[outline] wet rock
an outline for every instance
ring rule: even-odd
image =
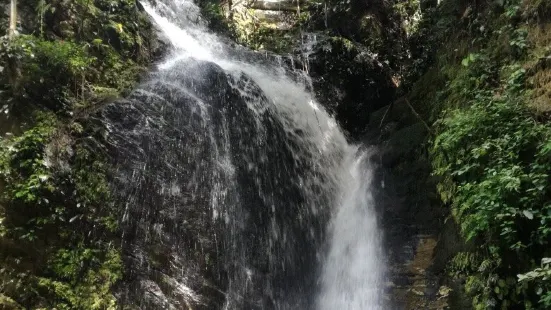
[[[391,309],[448,309],[451,304],[451,296],[453,292],[445,296],[438,293],[441,286],[446,285],[443,270],[434,268],[436,262],[441,262],[440,232],[447,210],[435,194],[435,185],[430,176],[431,168],[426,152],[426,143],[430,137],[425,126],[403,100],[398,100],[370,114],[369,134],[365,136],[365,143],[378,145],[380,150],[379,157],[381,168],[378,174],[380,185],[378,189],[378,199],[385,236],[385,248],[387,252],[389,270],[387,275],[396,286],[388,288],[388,301],[393,303]]]
[[[210,155],[216,146],[204,135],[210,130],[221,131],[220,127],[211,128],[203,113],[209,113],[211,119],[220,119],[221,107],[237,102],[226,77],[220,67],[207,63],[190,61],[185,63],[177,64],[174,71],[155,73],[126,99],[117,101],[104,107],[96,117],[104,125],[103,138],[114,168],[112,180],[120,204],[128,206],[123,215],[124,246],[123,251],[127,277],[119,293],[121,303],[139,308],[156,309],[181,309],[183,305],[189,305],[193,308],[221,308],[224,296],[216,291],[225,291],[225,275],[218,272],[222,268],[219,249],[223,248],[223,238],[216,238],[221,228],[212,220],[213,212],[210,206],[212,186],[211,178],[222,177],[213,171],[217,163],[212,161]],[[192,68],[205,75],[190,76],[186,74],[185,68]],[[148,292],[148,298],[142,298],[143,292]],[[209,291],[206,299],[199,296]]]
[[[347,1],[330,1],[325,3],[325,5],[312,6],[310,14],[312,16],[309,22],[310,29],[322,29],[328,31],[332,35],[346,38],[352,41],[357,42],[379,57],[381,61],[386,63],[393,70],[397,72],[400,70],[400,64],[405,56],[405,50],[406,34],[404,30],[401,17],[397,12],[391,1],[375,0],[371,1],[353,0]]]
[[[423,123],[419,122],[407,127],[402,128],[391,133],[381,146],[382,152],[381,156],[384,164],[387,166],[392,166],[398,163],[403,158],[415,150],[426,141],[428,133]],[[389,129],[387,125],[382,129]]]
[[[390,69],[365,48],[358,44],[343,38],[335,37],[320,40],[313,48],[308,57],[308,70],[312,78],[317,98],[326,108],[334,114],[341,127],[347,131],[353,138],[358,138],[366,130],[371,113],[390,103],[395,95],[395,88]]]
[[[229,75],[217,64],[185,58],[169,69],[155,72],[127,98],[105,106],[95,117],[103,126],[103,144],[108,150],[113,168],[111,182],[116,191],[119,204],[127,207],[122,215],[124,238],[123,254],[127,272],[126,280],[119,293],[121,302],[138,308],[157,309],[220,309],[225,304],[234,309],[271,309],[277,306],[304,308],[310,301],[316,282],[317,255],[321,246],[323,230],[311,230],[313,221],[324,228],[328,214],[310,214],[302,190],[302,177],[313,169],[311,159],[300,157],[299,132],[289,135],[282,121],[274,114],[272,104],[257,85],[246,75],[237,76]],[[327,201],[323,193],[319,193],[320,201]]]
[[[151,41],[151,54],[154,61],[158,61],[164,56],[166,56],[168,52],[172,45],[172,44],[168,38],[157,26],[152,26],[154,27],[155,39]]]

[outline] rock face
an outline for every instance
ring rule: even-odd
[[[330,111],[334,114],[341,127],[347,131],[353,139],[357,139],[366,131],[371,113],[392,101],[395,96],[396,86],[393,82],[390,69],[388,66],[378,61],[365,47],[340,37],[320,39],[312,48],[312,52],[308,53],[308,68],[318,100]]]
[[[284,1],[232,2],[228,14],[227,22],[234,25],[239,42],[255,49],[270,50],[281,53],[291,53],[303,64],[302,68],[312,77],[313,85],[317,98],[336,118],[352,139],[357,140],[365,131],[370,113],[389,103],[394,99],[398,81],[396,72],[405,35],[401,27],[401,21],[390,4],[383,1],[364,2],[355,0],[346,2],[329,2],[323,5],[310,2],[292,2]],[[302,21],[299,12],[306,12],[307,19]],[[310,40],[317,37],[317,41]]]
[[[400,72],[400,66],[406,55],[406,34],[402,18],[394,6],[397,1],[389,1],[377,0],[373,1],[352,0],[348,1],[327,1],[325,5],[311,5],[310,10],[311,17],[307,25],[308,29],[312,31],[322,30],[331,35],[342,37],[362,45],[372,53],[378,57],[380,61],[385,62],[394,72]]]
[[[317,256],[321,247],[323,229],[312,229],[313,225],[325,226],[327,215],[319,212],[312,214],[307,207],[302,177],[315,172],[314,161],[302,155],[301,142],[292,137],[301,137],[300,131],[289,134],[289,128],[271,112],[271,104],[256,84],[245,75],[231,76],[214,63],[189,59],[178,62],[173,68],[155,73],[126,99],[115,102],[100,110],[95,119],[105,128],[104,137],[114,168],[112,181],[119,203],[126,206],[123,218],[124,257],[129,276],[118,293],[123,303],[137,308],[158,309],[220,309],[225,304],[231,308],[264,309],[297,306],[305,309],[313,295]],[[321,191],[317,196],[321,205],[329,200]]]
[[[378,206],[382,219],[382,224],[385,234],[385,249],[389,267],[388,299],[392,301],[392,309],[470,309],[469,301],[465,300],[459,284],[446,277],[446,263],[458,252],[464,249],[465,245],[458,233],[458,229],[452,220],[445,221],[447,210],[435,193],[435,180],[430,176],[431,168],[425,149],[430,133],[405,100],[398,100],[393,103],[383,107],[371,114],[368,127],[368,133],[364,138],[364,143],[377,145],[380,168],[378,172]]]
[[[197,79],[181,80],[174,86],[153,78],[131,94],[126,100],[118,101],[105,107],[97,117],[108,128],[105,133],[114,167],[113,187],[117,189],[118,197],[122,205],[128,205],[124,217],[124,255],[129,277],[120,292],[123,303],[140,308],[164,308],[171,309],[202,306],[206,308],[221,307],[223,298],[217,291],[224,291],[224,275],[217,272],[221,268],[218,249],[223,247],[223,240],[215,237],[219,230],[211,219],[213,210],[209,210],[210,193],[212,186],[210,179],[222,177],[211,173],[215,164],[209,154],[216,152],[215,146],[197,132],[220,131],[220,127],[210,129],[202,114],[200,101],[205,100],[210,106],[210,118],[221,119],[221,107],[231,102],[237,104],[236,96],[229,87],[226,77],[219,68],[210,64],[190,62],[182,65],[198,70]],[[194,83],[197,92],[189,93],[182,85]],[[200,299],[198,292],[210,291],[208,300]],[[183,188],[186,183],[190,188]]]

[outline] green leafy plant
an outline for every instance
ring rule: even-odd
[[[514,96],[495,97],[479,95],[468,108],[454,111],[439,123],[440,133],[435,139],[432,151],[436,174],[453,182],[453,187],[441,187],[442,196],[451,203],[453,214],[467,240],[477,240],[494,247],[494,255],[490,256],[491,268],[479,266],[475,278],[499,279],[501,275],[509,275],[514,270],[520,271],[530,268],[532,256],[525,253],[544,253],[551,239],[551,187],[549,174],[551,150],[548,142],[551,138],[551,126],[537,123],[522,103],[521,99]],[[497,279],[475,287],[483,292],[484,300],[474,301],[478,304],[484,304],[488,301],[495,305],[511,305],[525,298],[529,302],[529,294],[522,282],[510,286],[506,292]],[[488,292],[481,288],[491,288]]]
[[[541,266],[533,270],[523,274],[518,274],[518,281],[521,283],[526,283],[535,284],[536,295],[540,296],[539,303],[546,308],[551,307],[551,258],[546,257],[541,259]]]
[[[48,308],[69,309],[115,309],[115,300],[110,289],[122,277],[122,264],[119,253],[112,243],[117,229],[116,212],[111,201],[104,168],[97,155],[90,152],[85,145],[74,143],[68,133],[60,131],[60,125],[52,113],[38,113],[36,119],[35,126],[25,131],[22,135],[0,140],[0,183],[3,188],[0,213],[0,241],[6,251],[0,255],[3,268],[0,273],[4,278],[19,279],[15,287],[8,282],[0,284],[0,289],[14,300],[29,307],[38,303],[48,303]],[[28,270],[22,262],[32,263],[33,269]],[[77,123],[70,128],[77,128]]]
[[[551,126],[526,106],[530,92],[526,80],[529,73],[523,64],[529,55],[528,28],[521,22],[521,7],[518,1],[504,1],[504,14],[493,22],[490,15],[478,15],[477,27],[490,26],[488,32],[496,35],[483,40],[471,40],[470,52],[463,57],[459,66],[437,98],[444,101],[441,105],[447,107],[435,125],[436,135],[431,146],[431,156],[435,175],[439,177],[438,190],[443,201],[450,205],[452,217],[459,225],[464,238],[476,246],[471,251],[458,253],[449,266],[450,275],[465,278],[465,290],[473,299],[474,309],[549,309],[549,280],[547,276],[551,227]],[[541,267],[535,264],[541,260]]]
[[[41,1],[22,4],[35,13],[33,20],[21,19],[22,26],[33,34],[22,34],[10,40],[6,37],[0,38],[0,84],[1,112],[21,122],[21,132],[0,137],[0,265],[0,307],[9,305],[16,309],[117,309],[113,288],[122,276],[122,264],[119,247],[118,214],[111,197],[107,179],[106,159],[82,137],[88,128],[75,120],[73,116],[85,114],[87,107],[117,96],[135,84],[143,66],[152,58],[151,41],[155,39],[150,23],[137,8],[135,0],[71,0],[67,1]]]

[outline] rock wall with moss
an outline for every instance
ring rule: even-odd
[[[431,134],[427,144],[428,158],[432,167],[432,177],[445,209],[450,211],[447,221],[455,223],[463,245],[452,245],[441,242],[438,272],[462,283],[461,293],[470,298],[473,309],[548,309],[551,305],[549,245],[551,241],[549,215],[551,161],[549,143],[551,128],[546,108],[551,103],[548,90],[549,31],[551,11],[547,1],[513,1],[444,1],[424,15],[412,46],[413,56],[421,61],[412,69],[406,97],[430,126]],[[447,236],[441,233],[440,239],[445,241]]]
[[[18,34],[12,38],[0,37],[0,103],[0,194],[0,308],[5,309],[117,309],[117,299],[113,292],[115,287],[123,275],[118,227],[119,209],[114,207],[104,152],[100,149],[85,120],[88,114],[105,103],[129,91],[162,48],[155,39],[155,32],[136,0],[77,0],[29,1],[18,1]],[[0,32],[6,33],[8,4],[2,6]]]

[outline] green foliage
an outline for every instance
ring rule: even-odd
[[[266,22],[260,19],[255,15],[255,9],[244,9],[233,12],[231,24],[233,36],[237,42],[255,50],[267,50],[282,54],[291,52],[293,48],[299,40],[300,27],[300,23],[307,20],[307,13],[300,15],[293,13],[286,13],[290,23],[294,23],[290,29],[281,30],[275,23]]]
[[[523,14],[529,19],[534,19],[538,22],[549,21],[551,10],[551,3],[546,0],[527,0],[523,2]]]
[[[43,277],[38,278],[38,289],[43,290],[52,295],[59,301],[54,304],[57,309],[116,309],[116,301],[110,290],[112,285],[122,277],[122,264],[120,256],[116,250],[112,249],[106,249],[104,253],[78,245],[76,248],[68,249],[62,249],[55,253],[49,264],[51,271],[60,277],[59,281],[51,278]],[[90,266],[95,266],[95,268],[90,268]]]
[[[89,68],[93,66],[97,60],[94,56],[89,56],[85,48],[77,43],[64,41],[48,41],[31,36],[21,35],[8,44],[12,53],[7,53],[7,57],[16,57],[19,69],[22,73],[18,79],[19,89],[13,95],[17,101],[36,100],[46,107],[53,110],[57,110],[69,108],[70,100],[74,97],[79,96],[83,88],[81,84],[90,78],[91,72]]]
[[[480,257],[476,253],[466,252],[460,252],[455,255],[451,261],[447,269],[448,273],[449,273],[453,276],[461,276],[462,274],[466,274],[476,272],[474,266],[478,266],[480,263]]]
[[[434,142],[434,150],[447,165],[438,165],[437,173],[450,173],[457,185],[454,195],[454,209],[466,235],[470,239],[493,229],[511,243],[512,248],[518,249],[528,246],[535,242],[543,242],[549,235],[549,229],[538,229],[529,235],[531,239],[520,243],[512,242],[518,238],[518,217],[545,222],[548,218],[545,202],[547,188],[549,150],[545,141],[551,137],[551,129],[547,126],[536,123],[521,101],[508,98],[496,98],[479,96],[476,101],[466,110],[455,111],[441,122],[442,132]],[[502,220],[499,227],[491,227],[497,219]]]
[[[546,309],[551,308],[551,258],[546,257],[541,259],[541,267],[535,268],[535,269],[524,274],[519,274],[518,277],[520,283],[527,283],[534,284],[535,289],[538,296],[540,296],[539,303],[541,305]]]
[[[104,168],[98,155],[88,151],[85,144],[74,143],[71,136],[61,131],[55,117],[50,114],[39,114],[34,126],[19,136],[0,140],[0,183],[3,188],[0,204],[3,208],[0,213],[1,223],[0,243],[3,249],[0,259],[3,267],[0,273],[0,278],[11,279],[0,284],[0,291],[20,304],[31,308],[46,303],[47,308],[68,309],[115,309],[115,300],[110,292],[111,288],[121,276],[122,267],[119,253],[108,240],[113,240],[117,228],[115,211],[111,201]]]
[[[471,287],[467,290],[477,296],[475,304],[492,304],[497,308],[519,303],[530,309],[532,305],[528,287],[520,282],[503,287],[498,285],[501,277],[509,278],[532,267],[532,260],[547,251],[551,237],[551,188],[549,172],[551,163],[551,148],[549,144],[551,137],[551,126],[536,122],[519,97],[512,95],[494,97],[481,94],[475,98],[469,108],[453,111],[439,123],[440,134],[435,139],[432,152],[435,173],[452,181],[453,187],[441,187],[442,197],[451,203],[453,214],[467,240],[474,239],[493,249],[482,256],[487,258],[478,264],[478,269],[468,272],[475,282],[487,278],[483,285]]]
[[[19,102],[34,101],[45,107],[54,111],[63,110],[70,110],[75,104],[86,105],[95,103],[98,99],[95,89],[99,87],[110,88],[116,92],[125,91],[131,88],[136,77],[140,73],[140,69],[129,59],[125,60],[110,46],[102,43],[101,39],[94,40],[93,45],[66,41],[49,41],[37,38],[33,36],[20,35],[12,42],[3,41],[5,48],[0,51],[0,58],[8,62],[16,62],[21,73],[17,78],[18,87],[12,94],[13,98]]]
[[[38,16],[38,20],[40,31],[40,36],[44,36],[44,18],[47,11],[49,11],[53,13],[55,12],[55,7],[52,7],[52,5],[44,0],[39,0],[36,7],[36,12]]]
[[[3,199],[9,199],[13,198],[26,203],[34,203],[41,199],[43,191],[52,191],[51,176],[51,172],[43,156],[44,152],[44,146],[51,135],[55,127],[55,122],[51,116],[46,116],[37,126],[27,131],[21,136],[6,140],[0,140],[3,152],[0,155],[0,176],[6,184],[2,196]]]
[[[421,10],[421,0],[409,0],[407,1],[399,1],[394,4],[394,9],[401,17],[404,22],[405,30],[408,35],[417,31],[418,31],[418,21],[420,20]]]
[[[440,78],[445,78],[444,86],[431,97],[432,109],[442,113],[435,125],[435,135],[431,149],[431,156],[435,175],[439,177],[438,190],[443,201],[451,207],[451,214],[460,227],[463,237],[476,245],[471,251],[458,253],[448,268],[451,276],[465,278],[465,290],[473,299],[473,308],[478,309],[549,309],[550,297],[549,263],[551,232],[551,126],[527,106],[530,94],[526,80],[529,73],[524,64],[530,61],[529,26],[524,23],[520,1],[502,1],[469,13],[461,26],[441,20],[431,25],[447,25],[446,34],[461,36],[466,45],[454,50],[444,50],[436,58]]]
[[[241,37],[241,41],[249,47],[258,50],[267,50],[279,53],[289,53],[293,47],[297,39],[296,34],[291,31],[283,31],[259,25],[248,37]]]
[[[150,41],[154,40],[152,29],[144,15],[137,11],[135,0],[115,1],[99,0],[93,1],[73,0],[66,2],[56,1],[48,2],[40,1],[32,6],[40,21],[36,30],[40,35],[20,35],[13,41],[4,36],[0,41],[0,70],[9,73],[0,77],[0,84],[11,87],[5,88],[0,97],[16,107],[29,104],[37,104],[50,110],[67,112],[76,107],[85,107],[103,101],[102,93],[95,93],[95,89],[112,89],[109,93],[126,92],[131,88],[143,69],[143,65],[151,58]],[[32,4],[24,1],[23,6]],[[26,27],[34,27],[33,23]]]
[[[21,20],[22,28],[30,33],[17,36],[13,41],[4,36],[0,40],[0,98],[5,104],[1,111],[23,121],[21,134],[4,136],[0,141],[0,309],[5,306],[29,309],[116,309],[116,301],[111,289],[122,276],[122,264],[118,247],[117,210],[112,201],[102,153],[92,149],[88,142],[80,136],[85,129],[70,116],[77,115],[82,116],[88,108],[131,88],[137,79],[144,65],[151,59],[151,42],[154,38],[151,26],[143,14],[138,11],[135,0],[96,0],[42,1],[20,0],[20,11],[29,15]]]

